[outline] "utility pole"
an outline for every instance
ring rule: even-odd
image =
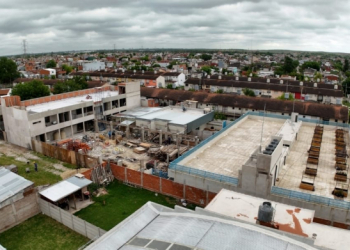
[[[26,56],[27,52],[27,44],[26,39],[23,39],[22,43],[23,51],[23,55]]]

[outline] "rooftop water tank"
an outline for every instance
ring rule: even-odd
[[[273,219],[274,209],[271,204],[270,202],[263,202],[263,204],[259,206],[258,216],[258,220],[264,222],[268,222],[266,223],[272,222]]]

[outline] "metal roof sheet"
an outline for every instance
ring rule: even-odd
[[[44,190],[40,192],[39,193],[43,196],[54,202],[56,202],[61,199],[68,196],[73,193],[87,186],[93,182],[89,180],[84,178],[79,178],[75,176],[73,176],[52,186],[51,186]]]
[[[2,202],[18,193],[19,192],[33,184],[34,183],[8,170],[3,167],[0,167],[0,202]]]

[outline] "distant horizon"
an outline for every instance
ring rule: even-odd
[[[91,49],[77,50],[55,51],[51,51],[27,53],[26,55],[45,55],[53,53],[53,54],[68,53],[80,53],[85,52],[89,53],[96,52],[106,52],[110,53],[127,52],[150,52],[154,51],[159,52],[164,52],[168,51],[171,52],[172,50],[177,51],[189,52],[190,51],[206,51],[209,53],[213,53],[221,51],[226,52],[231,51],[254,52],[252,53],[261,52],[268,53],[266,52],[277,53],[304,53],[317,54],[321,53],[325,54],[350,55],[350,52],[341,52],[319,51],[314,51],[283,49],[263,49],[259,50],[257,49],[253,50],[233,48],[225,48],[227,49],[219,48],[168,48],[134,48],[114,49],[98,49]],[[18,54],[6,55],[0,55],[0,57],[13,57],[24,56],[23,52]]]
[[[87,0],[81,1],[62,0],[58,1],[50,0],[45,1],[39,0],[13,0],[0,3],[0,55],[22,55],[25,51],[29,54],[47,53],[64,51],[97,50],[116,50],[136,48],[178,48],[195,49],[196,47],[219,50],[234,48],[248,50],[282,50],[337,53],[350,53],[349,43],[350,39],[350,1],[302,0],[195,0],[182,0],[172,1],[150,0],[135,1],[123,0],[114,1],[110,0],[100,1]]]

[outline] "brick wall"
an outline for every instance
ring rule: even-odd
[[[211,192],[186,185],[180,184],[167,179],[161,178],[156,176],[143,173],[134,170],[119,166],[115,164],[111,163],[110,165],[113,174],[116,179],[125,182],[138,186],[148,190],[156,192],[173,197],[178,198],[178,199],[183,198],[190,202],[203,206],[207,205],[215,196],[217,194]],[[83,174],[89,178],[90,178],[89,174],[87,175]]]

